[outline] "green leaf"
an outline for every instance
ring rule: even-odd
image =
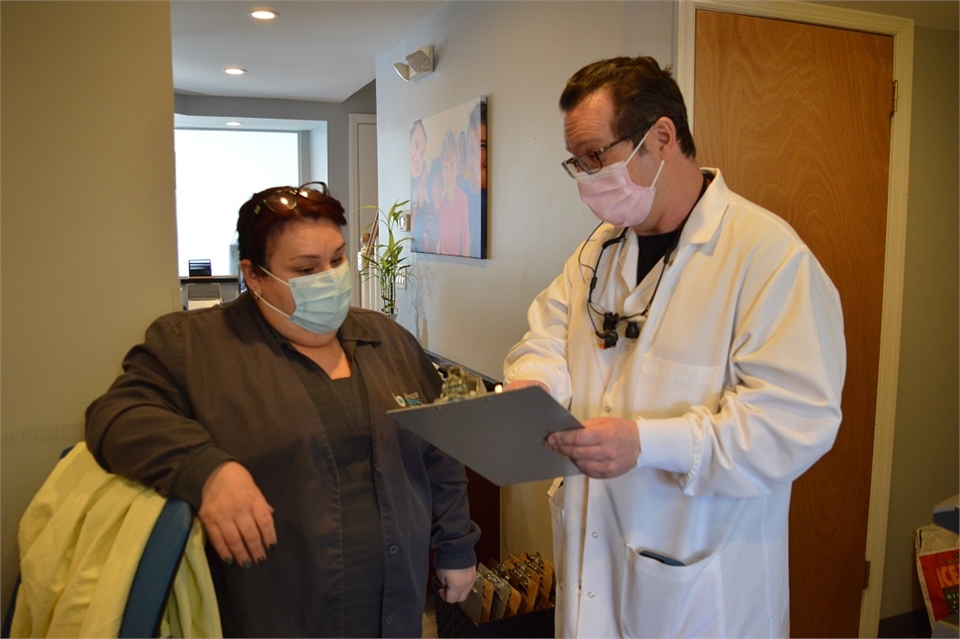
[[[375,276],[380,285],[385,308],[393,308],[395,304],[396,279],[398,275],[408,276],[407,271],[410,267],[407,258],[403,253],[405,243],[411,242],[410,236],[398,237],[394,231],[402,227],[406,212],[404,208],[410,200],[397,200],[386,212],[375,206],[370,205],[358,207],[377,211],[377,218],[365,227],[365,231],[371,231],[374,224],[379,224],[382,219],[386,226],[386,242],[374,244],[372,255],[361,254],[363,267],[360,272],[365,281]]]

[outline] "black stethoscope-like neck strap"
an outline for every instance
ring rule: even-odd
[[[631,228],[628,227],[623,229],[620,234],[603,242],[599,251],[592,274],[587,299],[588,305],[592,303],[592,295],[597,284],[597,272],[604,253],[609,246],[623,242]]]

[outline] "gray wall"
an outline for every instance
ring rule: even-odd
[[[169,2],[2,2],[0,61],[2,118],[0,133],[2,236],[0,247],[2,275],[2,409],[0,415],[0,492],[2,515],[0,604],[5,609],[18,570],[17,531],[20,516],[65,447],[82,440],[84,409],[114,380],[126,349],[141,339],[149,321],[179,305],[174,197],[173,106]]]
[[[958,32],[917,27],[915,31],[914,88],[903,304],[903,316],[892,477],[881,618],[924,608],[913,552],[913,531],[931,522],[931,507],[958,492],[958,472],[958,388],[960,279],[958,248],[960,198],[958,192],[958,146],[960,105],[958,101]]]

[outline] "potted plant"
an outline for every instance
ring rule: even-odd
[[[361,252],[363,267],[360,274],[366,278],[375,277],[379,285],[382,302],[382,312],[394,318],[397,314],[396,299],[396,286],[398,277],[406,278],[410,264],[407,257],[403,253],[404,243],[410,241],[409,237],[397,237],[395,232],[406,229],[406,213],[403,207],[408,204],[409,200],[395,202],[386,213],[374,206],[365,206],[360,208],[376,209],[378,213],[376,219],[364,229],[369,232],[370,240]],[[386,242],[380,242],[379,225],[381,216],[384,220],[387,233]]]

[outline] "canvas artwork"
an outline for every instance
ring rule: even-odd
[[[412,251],[419,252],[485,259],[487,227],[486,188],[486,95],[431,116],[413,122],[410,128]]]

